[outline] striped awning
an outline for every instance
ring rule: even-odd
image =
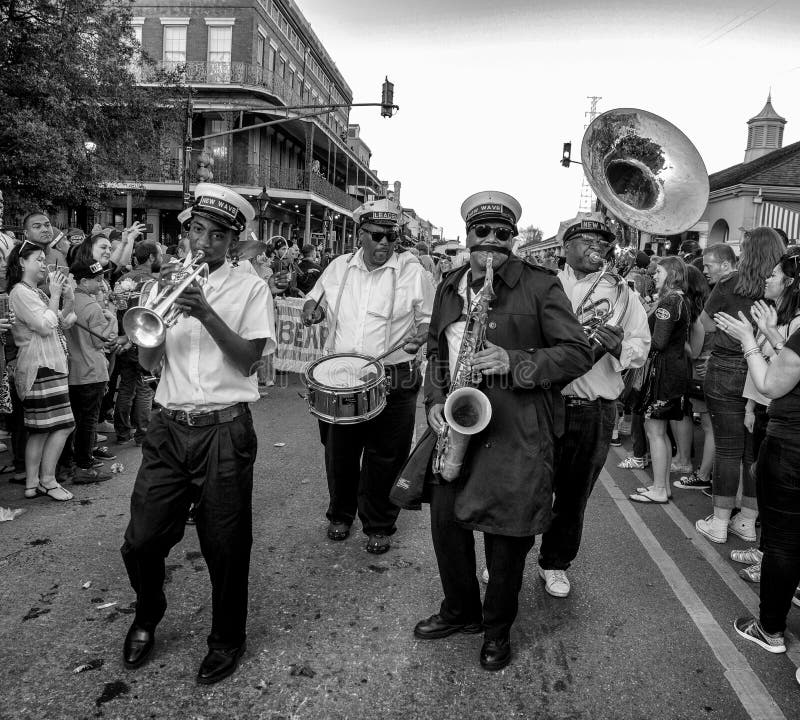
[[[797,240],[800,236],[800,203],[790,203],[764,202],[761,207],[759,225],[764,226],[782,229],[787,235],[790,240]]]

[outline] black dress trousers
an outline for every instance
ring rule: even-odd
[[[489,580],[482,605],[477,577],[473,530],[460,525],[455,518],[454,507],[457,490],[455,483],[445,483],[431,486],[431,532],[444,595],[440,613],[445,621],[455,624],[483,623],[485,639],[507,638],[518,611],[518,597],[522,584],[526,558],[535,543],[535,536],[516,537],[484,533],[485,556],[489,573]]]
[[[389,499],[390,490],[409,454],[414,430],[417,397],[421,379],[416,366],[403,365],[386,367],[389,380],[386,407],[378,416],[368,421],[352,425],[336,425],[320,421],[320,436],[325,449],[325,461],[330,501],[326,515],[329,521],[351,525],[357,512],[365,534],[392,535],[396,530],[395,522],[400,510]]]
[[[210,648],[225,649],[241,646],[246,636],[249,564],[252,541],[252,501],[253,467],[257,446],[251,415],[248,411],[228,422],[200,427],[182,424],[168,418],[158,411],[153,413],[143,445],[143,456],[131,499],[131,516],[121,551],[131,584],[137,595],[136,624],[151,631],[163,617],[167,605],[164,591],[165,559],[173,546],[182,539],[190,505],[196,503],[195,519],[201,550],[208,567],[212,586],[212,629],[207,641]]]

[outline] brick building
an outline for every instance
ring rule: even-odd
[[[192,160],[190,167],[190,186],[212,174],[212,181],[229,185],[252,201],[256,212],[255,233],[264,240],[277,234],[304,242],[325,242],[341,250],[352,242],[351,211],[366,198],[383,196],[383,184],[369,165],[370,155],[349,131],[349,106],[314,116],[215,137],[208,136],[299,114],[314,113],[313,107],[288,113],[281,108],[351,103],[353,99],[350,87],[293,0],[252,0],[244,3],[227,0],[203,0],[191,3],[161,0],[156,5],[140,0],[134,4],[133,27],[144,52],[156,61],[157,67],[178,72],[187,84],[187,108],[191,97]],[[119,179],[120,193],[103,220],[124,222],[127,202],[135,218],[146,222],[154,237],[168,244],[179,236],[176,215],[183,205],[183,127],[176,127],[174,134],[166,138],[144,177]],[[153,76],[139,66],[136,71],[142,84],[153,82]]]

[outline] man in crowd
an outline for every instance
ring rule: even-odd
[[[165,342],[154,348],[139,348],[140,362],[148,371],[164,365],[156,396],[160,410],[152,416],[142,448],[143,456],[131,499],[131,516],[121,551],[136,598],[136,613],[123,645],[123,660],[127,668],[139,667],[152,655],[156,628],[167,608],[164,590],[166,556],[183,535],[190,503],[195,502],[195,519],[201,547],[211,577],[212,625],[208,640],[209,651],[200,665],[196,680],[202,684],[216,683],[234,672],[245,649],[249,566],[252,537],[252,498],[253,468],[257,444],[249,404],[259,399],[255,370],[265,354],[275,347],[271,297],[267,285],[256,276],[233,272],[226,256],[230,245],[254,218],[254,209],[244,197],[223,186],[202,182],[196,186],[188,233],[192,253],[204,252],[210,275],[203,288],[194,282],[175,300],[175,308],[185,314],[166,334]]]
[[[496,191],[483,191],[468,197],[460,208],[467,232],[468,263],[444,277],[437,291],[429,334],[425,394],[429,426],[439,434],[445,422],[443,412],[451,381],[458,369],[462,340],[467,331],[467,317],[485,292],[486,260],[491,254],[494,275],[493,294],[485,321],[486,343],[472,356],[470,366],[492,407],[491,421],[484,431],[471,437],[460,476],[452,482],[435,481],[431,488],[431,530],[444,596],[439,612],[418,623],[413,632],[418,639],[433,640],[459,632],[485,634],[479,660],[484,670],[500,670],[511,661],[510,629],[516,616],[526,557],[539,533],[546,531],[551,521],[554,439],[562,431],[563,405],[558,388],[590,369],[592,356],[589,344],[554,273],[528,264],[510,253],[522,207],[511,195]],[[473,533],[483,531],[489,576],[483,605],[477,578]]]
[[[153,391],[145,378],[150,376],[140,367],[137,347],[133,346],[117,356],[117,365],[119,377],[113,420],[117,444],[125,444],[135,440],[137,446],[141,444],[145,435],[152,407]],[[135,267],[120,278],[115,287],[116,296],[127,298],[125,306],[126,310],[138,304],[140,294],[143,288],[148,282],[158,278],[162,262],[162,253],[159,245],[148,242],[142,242],[134,249]],[[125,310],[120,309],[118,313],[120,323]]]
[[[592,490],[607,457],[617,412],[616,403],[624,387],[622,371],[643,366],[647,357],[651,339],[645,310],[635,293],[623,281],[622,292],[627,308],[620,318],[613,313],[608,322],[598,327],[593,342],[594,364],[588,372],[570,383],[562,391],[566,407],[565,431],[555,445],[554,520],[543,536],[539,557],[539,572],[550,595],[561,598],[568,596],[571,587],[566,572],[579,551],[585,509]],[[573,219],[564,231],[565,267],[557,274],[575,312],[583,302],[593,303],[605,299],[613,303],[616,295],[616,285],[606,278],[595,284],[603,270],[603,260],[613,256],[616,236],[600,216]]]
[[[297,289],[304,294],[308,294],[314,286],[322,272],[322,268],[317,261],[317,250],[315,246],[309,243],[303,246],[301,253],[302,257],[298,265]]]
[[[23,239],[28,241],[40,247],[45,255],[45,261],[48,266],[56,266],[66,271],[68,266],[64,255],[58,250],[51,246],[55,233],[48,216],[44,212],[34,211],[25,216],[23,220]],[[49,283],[46,275],[43,284]]]
[[[736,270],[736,257],[732,248],[728,245],[724,243],[719,243],[708,247],[703,252],[703,272],[709,283],[713,287],[718,282],[727,278]],[[709,331],[714,331],[715,327],[712,323]]]
[[[339,541],[347,539],[357,511],[368,540],[366,550],[377,555],[389,551],[399,509],[388,499],[391,487],[410,451],[420,379],[415,355],[426,338],[435,289],[414,257],[394,253],[400,230],[401,208],[389,199],[364,203],[353,214],[361,247],[354,253],[338,257],[329,264],[310,293],[303,309],[303,320],[307,325],[321,321],[327,312],[330,317],[329,351],[337,353],[358,353],[375,357],[406,341],[402,347],[393,351],[383,360],[389,382],[386,406],[380,414],[367,421],[350,425],[319,423],[325,458],[330,501],[327,513],[329,539]]]

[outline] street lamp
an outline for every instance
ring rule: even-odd
[[[270,197],[266,190],[265,185],[260,193],[257,197],[259,213],[259,241],[263,241],[264,229],[264,216],[269,205]]]

